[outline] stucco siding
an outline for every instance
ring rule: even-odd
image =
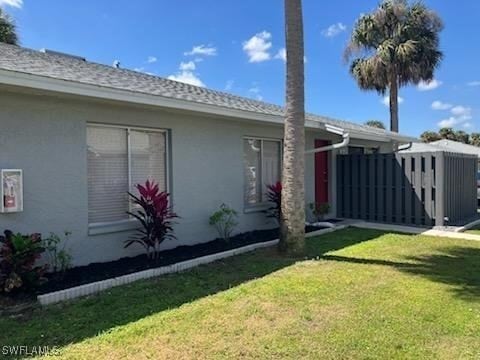
[[[60,234],[67,230],[73,232],[68,246],[72,252],[74,265],[79,265],[116,259],[141,253],[140,247],[123,248],[123,242],[132,232],[126,231],[89,235],[88,210],[86,128],[88,123],[96,123],[165,129],[169,130],[170,161],[169,176],[174,207],[180,218],[175,228],[178,240],[166,242],[162,245],[164,249],[207,241],[216,237],[216,233],[208,224],[208,217],[224,202],[240,213],[238,232],[275,227],[274,223],[259,212],[244,213],[243,137],[248,136],[282,139],[283,127],[276,125],[260,125],[254,122],[202,116],[189,113],[177,113],[151,108],[115,103],[105,103],[77,98],[64,98],[47,95],[2,92],[0,99],[0,168],[19,168],[24,170],[24,212],[14,214],[0,214],[0,230],[7,229],[24,233],[40,232],[46,237],[51,231]],[[306,203],[314,201],[314,157],[310,154],[306,159]],[[313,148],[315,138],[337,140],[328,133],[306,131],[306,148]],[[330,159],[330,200],[335,201],[335,171],[331,154]]]
[[[257,125],[253,123],[175,113],[116,104],[104,104],[88,101],[39,96],[2,93],[0,100],[0,168],[21,168],[24,172],[24,212],[13,214],[0,214],[0,229],[10,229],[24,233],[39,232],[46,236],[50,232],[61,233],[66,230],[73,232],[69,243],[75,266],[98,261],[106,261],[140,253],[139,247],[123,248],[123,242],[131,233],[126,231],[96,235],[88,235],[88,221],[86,139],[86,127],[88,122],[168,129],[170,133],[171,158],[170,169],[171,189],[175,210],[181,217],[175,228],[178,240],[164,243],[163,248],[212,240],[217,235],[208,224],[208,216],[224,202],[240,212],[238,232],[276,226],[261,213],[244,213],[243,136],[253,136],[282,139],[282,127]],[[307,160],[306,185],[307,202],[313,201],[313,160]],[[314,135],[309,133],[307,137],[309,146],[313,146]]]

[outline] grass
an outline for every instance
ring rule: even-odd
[[[348,229],[308,240],[308,260],[279,257],[273,249],[266,249],[201,267],[194,270],[113,289],[100,295],[65,304],[36,310],[20,318],[0,318],[0,347],[6,345],[38,345],[59,347],[59,359],[149,359],[262,358],[363,359],[410,358],[414,359],[435,358],[443,359],[480,358],[480,242],[385,233],[372,230]]]
[[[475,234],[476,235],[480,235],[480,225],[478,226],[477,226],[471,229],[465,231],[465,233]]]

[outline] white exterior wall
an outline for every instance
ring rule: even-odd
[[[86,127],[88,122],[168,129],[170,133],[170,169],[171,189],[175,210],[181,216],[174,230],[179,240],[164,242],[163,249],[213,240],[217,234],[208,224],[208,217],[224,202],[240,213],[238,232],[276,226],[261,213],[244,213],[243,136],[251,136],[281,139],[283,130],[280,126],[266,125],[250,122],[169,112],[158,109],[47,96],[0,92],[0,168],[18,168],[24,171],[24,212],[14,214],[0,214],[0,231],[10,229],[16,232],[28,233],[39,232],[45,236],[52,232],[60,234],[67,230],[72,232],[69,247],[72,253],[74,265],[83,265],[93,262],[108,261],[141,253],[143,248],[133,246],[128,249],[123,249],[123,242],[132,232],[126,231],[89,235],[88,213]],[[314,201],[314,161],[312,156],[306,160],[306,203]],[[313,148],[315,138],[333,138],[328,134],[307,132],[307,148]],[[331,165],[331,184],[334,184],[334,170]],[[335,191],[332,185],[330,199]]]

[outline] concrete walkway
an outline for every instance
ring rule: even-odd
[[[469,240],[480,241],[480,235],[438,230],[432,229],[427,229],[423,228],[388,224],[376,223],[360,221],[352,221],[348,224],[353,227],[368,229],[373,229],[406,233],[411,234],[416,234],[430,236],[450,238]]]

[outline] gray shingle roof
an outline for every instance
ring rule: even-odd
[[[176,99],[226,108],[270,115],[283,116],[285,110],[280,106],[250,99],[218,91],[195,86],[159,77],[124,69],[118,69],[110,66],[94,63],[71,57],[55,54],[47,53],[0,43],[0,69],[97,86],[114,89],[159,96],[166,98]],[[353,123],[329,118],[312,114],[307,114],[307,119],[341,127],[348,130],[369,134],[385,136],[395,135],[387,131]]]

